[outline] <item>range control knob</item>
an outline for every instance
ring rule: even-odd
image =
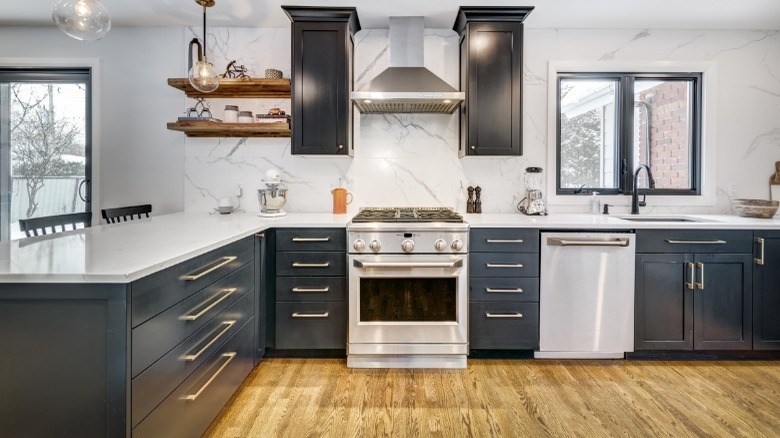
[[[353,248],[358,252],[363,252],[365,249],[365,242],[361,239],[357,239],[353,244]]]
[[[369,248],[370,248],[372,252],[377,253],[380,251],[381,247],[381,243],[377,240],[372,240],[369,244]]]
[[[434,248],[438,251],[444,251],[447,247],[447,243],[442,239],[437,239],[434,243]]]
[[[407,239],[407,240],[402,241],[401,246],[402,250],[407,253],[413,252],[414,248],[414,242],[411,240]]]
[[[456,239],[451,243],[450,247],[451,247],[453,251],[461,251],[463,248],[463,243],[461,240],[457,239]]]

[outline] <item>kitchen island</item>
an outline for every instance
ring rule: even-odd
[[[262,237],[256,236],[271,228],[343,228],[351,217],[347,215],[315,214],[293,214],[277,219],[262,219],[251,213],[223,215],[188,212],[157,216],[135,222],[100,226],[51,235],[0,243],[0,350],[7,358],[2,369],[0,435],[13,436],[21,434],[71,436],[145,436],[202,431],[259,359],[260,321],[265,317],[259,296]],[[514,214],[464,215],[471,228],[528,228],[548,230],[739,230],[778,233],[780,221],[726,216],[673,216],[674,221],[631,222],[616,216],[572,214],[531,217]],[[199,418],[199,429],[167,430],[183,415]],[[763,278],[763,284],[773,287],[771,279]],[[179,365],[178,357],[192,358]],[[185,340],[192,340],[191,347],[184,348]]]

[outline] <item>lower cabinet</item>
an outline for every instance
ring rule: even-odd
[[[733,234],[719,234],[719,230],[703,232],[689,231],[641,231],[637,232],[635,306],[635,350],[750,350],[752,346],[752,255],[748,253],[723,253],[718,251],[726,248],[748,252],[750,248],[750,232]],[[639,252],[643,250],[651,251],[660,248],[661,243],[670,246],[661,253]],[[710,252],[686,252],[693,250]]]
[[[753,349],[758,350],[780,350],[780,230],[755,231],[755,254],[753,268]]]

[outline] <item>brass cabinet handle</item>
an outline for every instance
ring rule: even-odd
[[[221,354],[221,358],[226,358],[227,359],[196,393],[185,396],[183,399],[189,401],[195,401],[207,388],[216,378],[228,365],[236,356],[238,354],[235,352]]]
[[[671,244],[725,244],[728,242],[724,240],[683,240],[665,239],[665,242]]]
[[[298,293],[325,293],[329,291],[329,287],[315,288],[293,287],[291,292]]]
[[[502,289],[485,287],[485,291],[489,293],[523,293],[523,289],[522,288]]]
[[[294,242],[328,242],[330,239],[330,237],[293,237],[292,240]]]
[[[197,280],[210,273],[224,266],[229,264],[234,261],[239,257],[235,256],[226,256],[213,263],[213,265],[204,267],[202,271],[194,274],[190,274],[180,277],[181,280],[188,281],[192,281]]]
[[[226,299],[238,289],[236,288],[231,288],[222,290],[223,294],[217,299],[204,308],[194,315],[190,314],[184,315],[180,318],[183,320],[190,321],[194,321],[196,320],[205,314],[210,310]]]
[[[522,243],[525,241],[522,239],[486,239],[487,244],[488,243]]]
[[[518,312],[504,313],[498,313],[486,312],[485,315],[488,318],[521,318],[523,317],[522,313]]]
[[[704,289],[704,264],[701,262],[697,262],[697,267],[699,268],[700,274],[699,278],[700,282],[697,282],[696,285],[697,289],[702,290]]]
[[[687,262],[687,264],[690,270],[690,282],[686,282],[685,284],[688,289],[693,290],[694,288],[694,283],[696,274],[695,269],[695,264],[691,262]]]
[[[489,268],[522,268],[525,266],[521,263],[509,264],[507,264],[486,263],[485,266]]]
[[[329,314],[329,312],[317,313],[305,313],[295,312],[290,315],[294,318],[328,318]]]
[[[291,267],[302,268],[325,268],[329,267],[330,263],[330,262],[315,263],[293,262]]]
[[[231,321],[226,321],[220,324],[225,325],[224,328],[197,352],[194,354],[186,355],[182,358],[186,361],[194,361],[210,347],[219,339],[233,327],[237,321],[233,320]]]
[[[761,265],[762,267],[765,263],[765,243],[764,238],[758,237],[754,241],[759,244],[760,250],[760,257],[758,258],[754,258],[756,265]]]
[[[264,238],[265,237],[265,233],[263,232],[258,232],[260,233],[256,233],[255,236],[256,237],[260,238]]]

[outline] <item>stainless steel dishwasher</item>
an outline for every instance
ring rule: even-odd
[[[535,358],[623,358],[625,352],[633,351],[634,329],[635,235],[630,233],[566,232],[541,233],[540,296],[540,334],[539,351],[535,352]]]

